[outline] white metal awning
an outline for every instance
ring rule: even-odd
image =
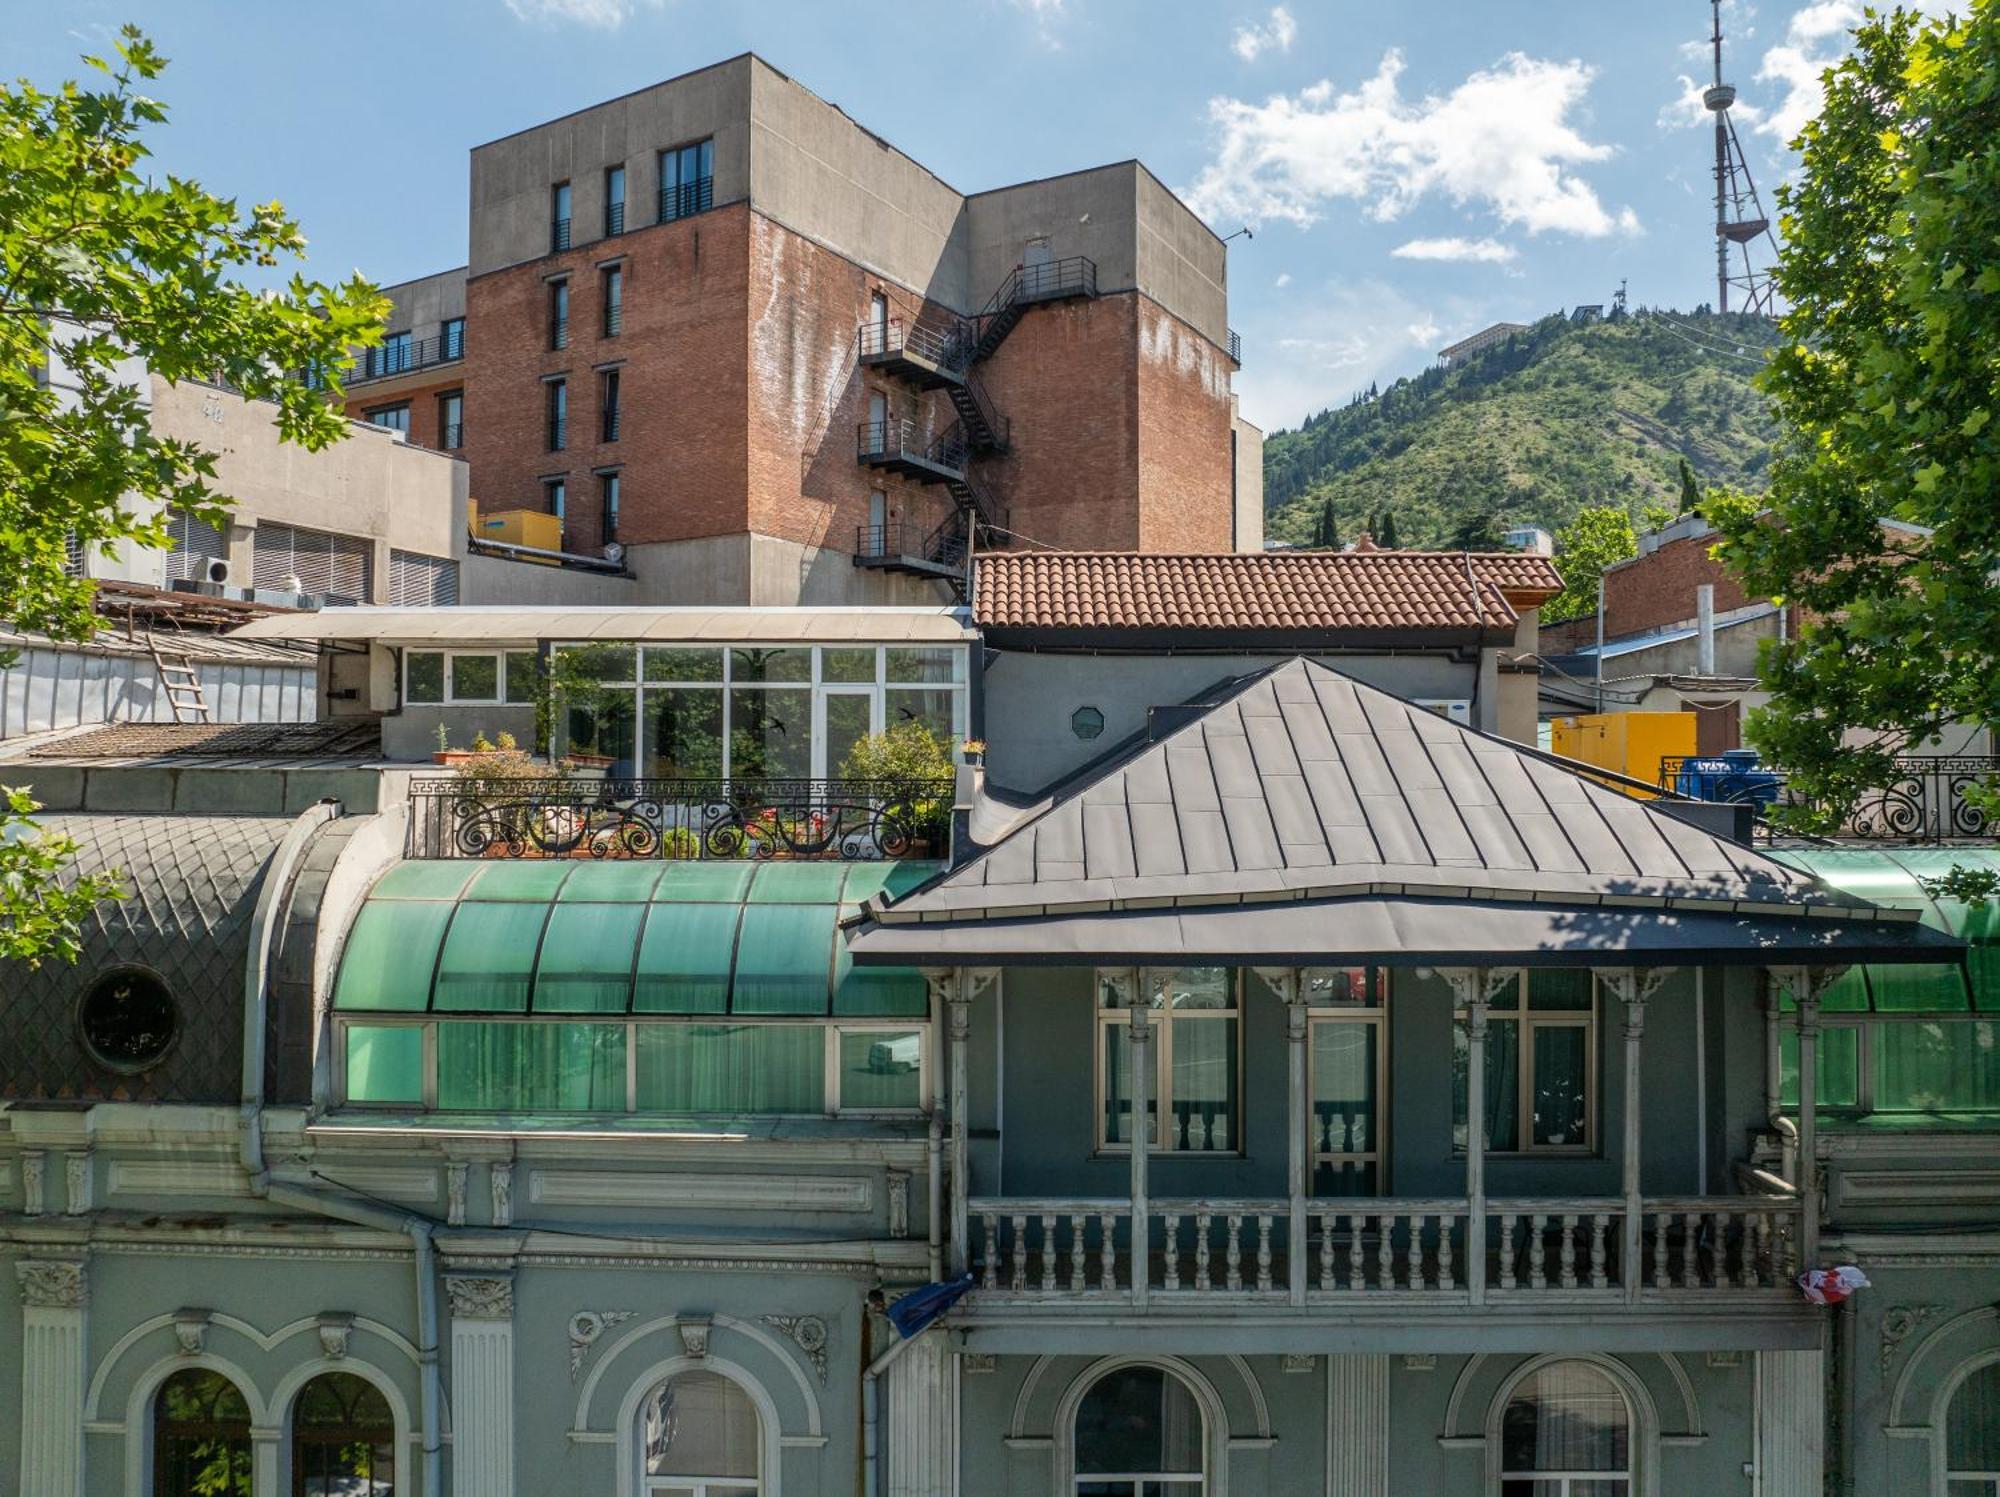
[[[542,607],[470,606],[443,608],[344,607],[260,619],[232,632],[230,638],[426,645],[447,644],[529,644],[545,641],[682,641],[780,643],[960,643],[977,638],[963,611],[946,608],[864,608]]]

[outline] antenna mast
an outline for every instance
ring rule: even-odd
[[[1777,246],[1729,112],[1737,94],[1734,86],[1723,81],[1720,0],[1711,0],[1714,80],[1703,96],[1704,105],[1714,115],[1717,299],[1717,311],[1729,312],[1731,287],[1740,291],[1740,310],[1756,315],[1773,316],[1775,291],[1769,263],[1776,258]],[[1752,245],[1761,238],[1767,251],[1761,268],[1753,257]]]

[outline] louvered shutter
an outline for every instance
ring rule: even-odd
[[[260,588],[282,589],[288,576],[296,575],[305,593],[319,596],[329,603],[364,603],[370,599],[372,544],[363,538],[265,522],[258,527],[254,546],[253,585]]]
[[[399,607],[449,607],[457,604],[458,564],[450,559],[396,550],[391,555],[390,603]]]
[[[169,521],[171,545],[166,564],[168,580],[205,580],[208,561],[226,559],[228,550],[223,532],[217,527],[180,510],[174,510]]]

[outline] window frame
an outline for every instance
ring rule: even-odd
[[[439,340],[440,361],[452,361],[464,358],[464,340],[466,317],[462,316],[442,319],[440,323]]]
[[[1247,968],[1223,965],[1231,975],[1233,1003],[1229,1008],[1176,1010],[1148,1002],[1145,1006],[1152,1035],[1152,1088],[1150,1097],[1148,1157],[1171,1156],[1194,1159],[1221,1159],[1245,1157],[1243,1080],[1245,1055],[1243,1016],[1245,1007]],[[1236,1040],[1229,1126],[1230,1147],[1219,1149],[1180,1148],[1160,1141],[1158,1134],[1177,1131],[1150,1125],[1167,1117],[1173,1105],[1172,1086],[1173,1030],[1176,1019],[1194,1022],[1234,1022]],[[1132,981],[1135,994],[1151,993],[1159,982],[1167,981],[1183,967],[1152,966],[1140,968],[1097,968],[1094,972],[1095,1025],[1093,1037],[1093,1157],[1129,1157],[1132,1144],[1110,1140],[1106,1137],[1107,1030],[1129,1025],[1136,1002],[1108,1008],[1101,1003],[1105,988]],[[1123,974],[1114,980],[1106,974]]]
[[[545,391],[545,431],[546,451],[553,453],[567,451],[568,395],[568,380],[563,376],[543,380]]]
[[[1958,1116],[2000,1117],[2000,1104],[1990,1108],[1950,1107],[1928,1111],[1876,1107],[1878,1031],[1886,1026],[1919,1025],[1989,1025],[2000,1031],[2000,1011],[1973,1009],[1962,1011],[1820,1011],[1819,1076],[1825,1078],[1826,1036],[1836,1030],[1857,1032],[1855,1063],[1856,1072],[1855,1103],[1816,1102],[1815,1112],[1822,1125],[1877,1119],[1893,1124],[1900,1120],[1913,1127],[1928,1118]],[[1796,1116],[1800,1103],[1797,1080],[1795,1015],[1788,1011],[1779,1014],[1775,1048],[1770,1058],[1771,1075],[1781,1112]],[[1785,1041],[1793,1045],[1793,1070],[1788,1086],[1783,1079]]]
[[[380,428],[399,432],[407,438],[410,433],[411,402],[406,400],[365,409],[362,417],[366,423]],[[401,422],[379,419],[383,417],[399,417]]]
[[[601,266],[599,284],[602,315],[601,319],[600,336],[608,338],[621,336],[623,319],[623,263]]]
[[[387,1445],[390,1455],[388,1480],[384,1482],[371,1471],[368,1481],[370,1495],[379,1487],[391,1494],[398,1488],[398,1468],[403,1466],[405,1432],[398,1417],[398,1408],[382,1384],[351,1366],[335,1365],[314,1370],[293,1390],[286,1404],[285,1446],[290,1488],[299,1491],[306,1476],[299,1459],[301,1446],[319,1446],[360,1442],[359,1437],[387,1429],[387,1439],[369,1443]],[[345,1425],[339,1427],[346,1439],[331,1438],[313,1425],[301,1426],[296,1418],[298,1407],[314,1384],[324,1378],[345,1375],[367,1385],[384,1402],[389,1420],[387,1426]]]
[[[548,346],[551,351],[559,351],[569,347],[570,307],[570,282],[567,276],[552,277],[547,283]]]
[[[401,701],[404,707],[503,706],[533,706],[532,700],[516,701],[508,698],[509,658],[518,655],[536,656],[534,650],[501,646],[488,649],[429,649],[406,647],[401,651],[400,674]],[[494,660],[496,664],[496,695],[489,697],[462,697],[456,695],[454,662],[461,657],[480,657]],[[444,656],[443,698],[436,702],[414,701],[410,695],[409,677],[412,658],[421,655]]]
[[[818,1015],[570,1013],[493,1013],[350,1009],[333,1013],[331,1106],[337,1110],[371,1113],[429,1113],[452,1116],[439,1106],[438,1038],[442,1025],[574,1024],[625,1029],[625,1086],[623,1106],[617,1109],[535,1108],[534,1112],[583,1119],[626,1119],[664,1115],[638,1106],[638,1030],[643,1027],[785,1027],[819,1029],[822,1048],[822,1107],[816,1111],[755,1113],[757,1117],[906,1120],[928,1117],[936,1103],[937,1027],[934,1000],[923,1016],[832,1016]],[[919,1032],[918,1104],[901,1108],[842,1105],[840,1041],[844,1034]],[[347,1031],[353,1029],[421,1029],[422,1073],[418,1102],[355,1100],[349,1093]],[[695,1113],[699,1116],[737,1116],[733,1113]]]
[[[1083,1482],[1129,1482],[1133,1493],[1142,1493],[1146,1482],[1159,1482],[1171,1489],[1207,1494],[1213,1490],[1217,1471],[1227,1460],[1228,1430],[1226,1412],[1216,1403],[1214,1391],[1187,1362],[1177,1357],[1135,1354],[1106,1356],[1083,1369],[1069,1385],[1058,1402],[1054,1418],[1057,1452],[1055,1489],[1066,1497],[1074,1497]],[[1199,1473],[1112,1473],[1078,1471],[1078,1421],[1089,1398],[1102,1381],[1122,1371],[1135,1367],[1155,1371],[1179,1384],[1199,1415],[1201,1464]]]
[[[1537,1156],[1595,1157],[1599,1151],[1602,1096],[1600,1037],[1604,1008],[1600,986],[1594,969],[1590,974],[1591,1003],[1587,1009],[1533,1009],[1531,999],[1531,968],[1493,969],[1517,978],[1518,1006],[1504,1010],[1488,1004],[1489,1044],[1492,1023],[1496,1020],[1518,1024],[1516,1146],[1510,1149],[1494,1148],[1489,1141],[1483,1152],[1490,1158]],[[1581,1143],[1543,1144],[1534,1140],[1534,1034],[1538,1028],[1581,1028],[1585,1036],[1584,1063],[1584,1139]],[[1453,1008],[1454,1046],[1464,1030],[1466,1010]],[[1463,1157],[1467,1146],[1453,1137],[1453,1157]],[[1459,1124],[1455,1096],[1451,1115],[1454,1134]],[[1468,1139],[1473,1122],[1468,1116],[1465,1122]]]
[[[691,1359],[676,1359],[664,1374],[642,1388],[630,1413],[628,1470],[637,1471],[633,1491],[640,1497],[765,1497],[772,1484],[773,1441],[779,1437],[767,1394],[744,1378]],[[644,1421],[647,1410],[659,1393],[677,1378],[690,1373],[705,1373],[725,1380],[750,1402],[757,1421],[755,1440],[757,1473],[754,1477],[724,1476],[650,1475],[644,1445]]]
[[[625,212],[627,200],[627,179],[625,164],[621,162],[605,167],[603,175],[604,224],[604,237],[609,238],[622,234],[625,229]]]
[[[438,445],[441,450],[450,451],[461,450],[463,445],[464,407],[464,393],[462,388],[438,393],[437,397],[438,415]],[[448,413],[455,415],[456,419],[447,419]]]
[[[600,530],[603,544],[607,546],[618,543],[622,504],[622,469],[613,468],[598,471],[594,474],[599,480]]]
[[[1383,1196],[1390,1165],[1390,1141],[1388,1123],[1390,1112],[1390,1025],[1391,968],[1381,966],[1366,967],[1369,1001],[1363,1004],[1307,1004],[1307,1093],[1308,1115],[1303,1121],[1307,1131],[1308,1193],[1316,1199],[1339,1200],[1348,1198],[1333,1195],[1319,1196],[1315,1189],[1321,1167],[1373,1166],[1374,1186],[1370,1196]],[[1375,1030],[1375,1077],[1374,1112],[1368,1130],[1375,1147],[1365,1152],[1320,1151],[1317,1122],[1317,1052],[1314,1031],[1320,1025],[1367,1025]],[[1303,986],[1305,973],[1318,968],[1301,968],[1300,981]]]
[[[2000,1497],[2000,1468],[1990,1471],[1971,1471],[1949,1466],[1952,1408],[1968,1382],[1979,1373],[2000,1362],[2000,1350],[1988,1350],[1969,1357],[1951,1370],[1936,1397],[1931,1431],[1933,1490],[1939,1497],[1949,1497],[1954,1482],[1986,1482],[1988,1497]]]
[[[1556,1351],[1523,1360],[1501,1383],[1488,1408],[1484,1444],[1487,1451],[1487,1490],[1494,1497],[1501,1497],[1507,1482],[1546,1482],[1558,1485],[1558,1497],[1567,1497],[1573,1483],[1599,1481],[1624,1482],[1624,1497],[1651,1497],[1655,1489],[1651,1474],[1657,1469],[1657,1415],[1631,1374],[1598,1354]],[[1550,1368],[1570,1364],[1588,1368],[1611,1386],[1623,1403],[1626,1420],[1626,1456],[1624,1472],[1517,1472],[1505,1468],[1503,1443],[1506,1412],[1528,1379]]]
[[[598,390],[600,423],[600,444],[609,445],[618,443],[622,432],[622,383],[620,366],[599,370]]]

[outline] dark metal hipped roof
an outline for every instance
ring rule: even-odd
[[[1940,958],[1927,939],[1880,928],[1913,925],[1914,911],[1881,909],[1787,866],[1305,658],[1264,671],[1186,726],[1113,766],[1094,782],[1014,827],[974,860],[895,901],[873,901],[848,936],[857,961],[953,960],[978,941],[944,933],[942,926],[1017,921],[993,956],[1078,955],[1110,932],[1087,916],[1148,914],[1150,925],[1123,927],[1118,942],[1157,940],[1153,953],[1217,951],[1240,938],[1244,955],[1290,949],[1301,955],[1471,950],[1432,910],[1491,916],[1473,946],[1497,953],[1586,949],[1558,936],[1588,937],[1599,961],[1608,948],[1649,949],[1696,914],[1712,917],[1698,932],[1715,950],[1814,953],[1878,938],[1898,951],[1925,944],[1928,961]],[[1357,911],[1374,911],[1376,934],[1366,937],[1340,928]],[[1857,926],[1853,939],[1825,934],[1835,924]]]

